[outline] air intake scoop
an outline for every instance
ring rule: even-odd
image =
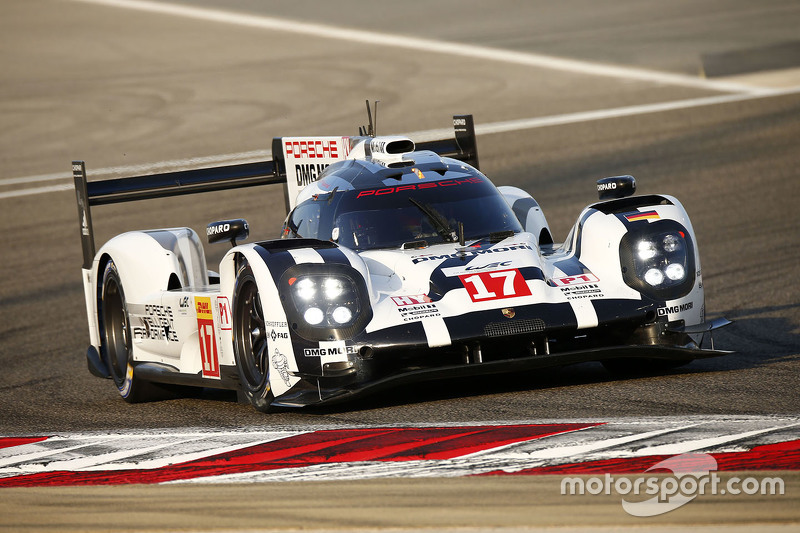
[[[382,136],[371,138],[367,143],[366,149],[367,154],[372,160],[385,166],[403,161],[404,155],[415,151],[415,144],[411,139],[401,136]]]

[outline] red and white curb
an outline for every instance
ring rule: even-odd
[[[800,470],[800,416],[708,418],[697,417],[561,421],[532,421],[513,423],[474,423],[432,426],[327,426],[299,429],[246,428],[234,431],[172,430],[102,434],[95,433],[21,437],[0,437],[0,487],[99,485],[141,483],[243,483],[279,481],[366,479],[384,477],[452,477],[482,475],[508,475],[640,473],[669,456],[690,453],[710,454],[717,462],[719,471],[768,470]]]

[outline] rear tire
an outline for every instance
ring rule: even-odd
[[[150,383],[136,378],[132,361],[132,338],[121,279],[115,264],[111,259],[104,269],[99,298],[98,314],[101,345],[101,357],[105,362],[119,393],[127,403],[136,403],[160,399],[160,390]]]
[[[262,412],[268,412],[274,409],[271,405],[274,398],[269,382],[270,364],[264,315],[255,278],[249,266],[245,262],[237,274],[233,297],[234,321],[234,356],[241,383],[241,392],[254,408]]]

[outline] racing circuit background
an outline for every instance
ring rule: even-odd
[[[73,480],[62,488],[2,488],[0,528],[57,529],[163,527],[526,527],[564,524],[565,509],[574,525],[642,525],[623,512],[618,499],[590,501],[561,498],[552,476],[472,475],[639,455],[642,450],[738,454],[728,470],[780,468],[790,490],[784,498],[706,498],[646,524],[797,526],[800,344],[800,175],[800,5],[793,1],[640,1],[496,2],[271,1],[5,0],[0,21],[0,128],[2,249],[0,304],[0,482],[31,475]],[[90,377],[84,357],[88,337],[80,276],[81,250],[69,162],[85,159],[90,179],[267,159],[273,135],[353,135],[365,121],[364,100],[380,100],[377,125],[380,134],[448,135],[451,115],[471,112],[476,120],[481,168],[495,183],[528,189],[543,208],[556,239],[563,239],[583,207],[596,199],[595,179],[624,173],[636,176],[639,192],[678,196],[689,212],[699,241],[708,315],[736,321],[714,337],[718,347],[737,351],[729,357],[699,361],[662,375],[619,379],[593,363],[532,374],[452,381],[390,391],[348,405],[261,415],[229,394],[207,391],[186,398],[141,405],[125,405],[109,382]],[[280,188],[262,188],[108,206],[93,210],[97,243],[126,230],[189,225],[199,231],[214,219],[247,218],[254,238],[277,237],[284,213]],[[185,502],[208,493],[194,483],[104,493],[105,508],[87,512],[100,496],[74,479],[160,468],[178,462],[209,468],[210,457],[252,447],[263,454],[262,469],[237,480],[259,483],[227,492],[221,509],[233,509],[249,493],[280,503],[242,513],[240,522],[225,521],[226,513]],[[283,439],[318,440],[329,457],[280,455]],[[357,429],[378,444],[345,453],[336,439]],[[379,435],[394,435],[393,445],[417,451],[395,452],[402,462],[368,451],[389,446]],[[364,502],[359,512],[341,513],[332,492]],[[223,256],[225,245],[205,246],[210,265]],[[456,440],[448,448],[430,448],[443,432]],[[315,513],[297,504],[311,494],[320,502]],[[566,450],[560,460],[541,462],[551,449]],[[115,519],[120,505],[130,509],[124,521]],[[571,455],[577,445],[591,455]],[[542,424],[555,432],[540,437]]]

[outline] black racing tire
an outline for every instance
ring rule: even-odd
[[[615,375],[625,377],[655,375],[689,364],[694,359],[680,359],[634,358],[617,358],[601,361],[606,370]]]
[[[246,263],[238,270],[233,295],[234,355],[241,385],[241,392],[254,408],[261,412],[268,412],[274,410],[271,404],[275,398],[270,386],[270,362],[264,315],[255,278],[250,267]]]
[[[134,371],[132,356],[132,337],[121,278],[114,261],[110,260],[106,265],[103,273],[98,302],[99,331],[101,343],[101,357],[105,362],[119,393],[127,403],[136,403],[161,399],[160,389],[149,382],[137,378]]]

